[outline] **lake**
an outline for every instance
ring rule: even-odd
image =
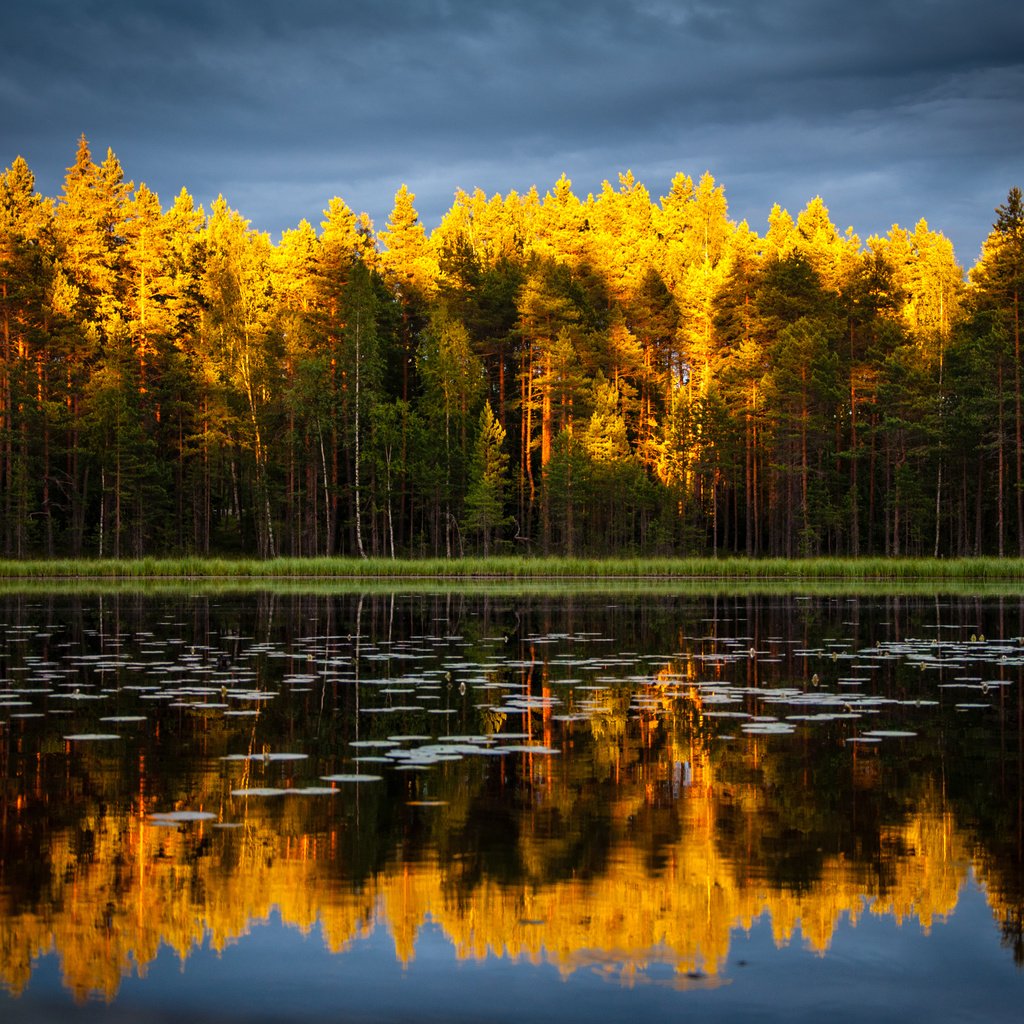
[[[624,584],[620,589],[326,592],[183,589],[0,595],[0,1018],[4,1021],[613,1021],[632,1019],[805,1021],[1018,1020],[1024,992],[1024,599],[1016,595],[965,597],[722,593],[706,596]]]

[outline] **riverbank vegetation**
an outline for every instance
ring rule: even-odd
[[[663,580],[703,582],[708,581],[940,581],[993,582],[1024,580],[1024,560],[1004,558],[933,559],[929,558],[818,558],[778,559],[735,557],[724,558],[528,558],[495,556],[488,558],[425,559],[355,558],[302,558],[250,559],[189,557],[185,558],[13,560],[0,560],[0,580],[121,579],[166,579],[341,580],[368,581],[392,579],[438,581],[481,580],[654,581]]]
[[[658,202],[629,172],[582,200],[564,175],[548,192],[487,196],[460,192],[438,227],[428,235],[404,186],[382,231],[335,196],[317,229],[305,221],[274,243],[219,197],[207,213],[184,190],[166,207],[146,185],[129,182],[113,152],[96,164],[83,137],[59,198],[43,198],[20,157],[0,178],[0,554],[13,557],[259,556],[260,574],[274,571],[279,556],[378,558],[358,572],[387,574],[386,559],[442,557],[446,575],[476,554],[518,555],[494,571],[517,576],[537,572],[535,556],[711,556],[714,571],[756,574],[714,556],[1024,556],[1024,457],[1019,306],[1024,280],[1024,203],[1013,188],[967,281],[948,240],[925,222],[865,240],[837,229],[820,197],[794,216],[775,206],[763,236],[729,219],[723,186],[679,173]],[[281,572],[346,574],[330,560]],[[437,563],[423,562],[416,572],[438,575]]]

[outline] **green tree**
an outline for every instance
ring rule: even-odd
[[[556,437],[545,483],[552,522],[552,543],[567,556],[571,556],[587,544],[592,508],[592,483],[593,465],[578,436],[567,429],[562,429]]]
[[[772,457],[768,504],[772,512],[773,554],[787,556],[819,553],[824,530],[832,524],[834,512],[829,484],[830,465],[834,467],[837,452],[834,425],[839,369],[837,350],[842,327],[837,315],[836,298],[825,290],[817,273],[803,256],[797,253],[785,258],[769,260],[764,267],[756,296],[759,335],[769,362],[765,399],[770,418]]]
[[[971,274],[971,282],[975,290],[975,300],[979,307],[989,309],[993,327],[1008,341],[1011,348],[1014,386],[1014,423],[1015,499],[1019,556],[1024,558],[1024,415],[1022,411],[1021,358],[1021,297],[1024,292],[1024,202],[1020,188],[1014,187],[1009,191],[1006,202],[996,208],[997,219],[983,246],[981,258]]]
[[[379,302],[372,271],[358,259],[353,265],[350,277],[343,292],[340,313],[343,329],[342,334],[341,369],[345,379],[347,422],[347,436],[351,441],[351,468],[352,520],[356,554],[366,558],[367,550],[363,534],[363,508],[364,502],[363,471],[367,430],[371,420],[371,411],[380,400],[383,374],[383,363],[378,330]]]
[[[508,455],[504,449],[506,433],[495,418],[489,400],[481,412],[478,435],[470,468],[470,480],[466,500],[466,528],[480,538],[484,557],[488,556],[493,549],[495,535],[512,521],[505,511],[509,488]]]
[[[411,410],[406,402],[399,398],[388,401],[378,401],[371,410],[373,448],[372,457],[377,471],[383,478],[383,505],[390,558],[396,558],[394,518],[395,492],[405,486],[408,471],[405,438],[408,431]]]
[[[41,460],[36,449],[40,438],[49,439],[48,401],[51,385],[47,377],[51,361],[48,343],[53,313],[47,314],[47,295],[53,282],[52,203],[35,192],[35,179],[26,162],[20,156],[0,176],[0,483],[3,551],[20,558],[30,553],[30,527],[38,502],[45,522],[45,551],[54,554],[53,511],[50,495],[52,475],[48,457]]]
[[[100,488],[99,493],[96,552],[99,557],[141,556],[145,551],[148,521],[160,521],[166,489],[158,478],[158,463],[150,419],[144,412],[140,370],[131,342],[130,330],[126,324],[118,329],[113,325],[100,363],[91,375],[84,397],[84,420],[90,455],[98,467]]]
[[[444,475],[437,480],[441,488],[434,495],[435,537],[443,535],[446,558],[452,555],[452,527],[458,523],[457,507],[465,491],[468,456],[468,434],[471,412],[483,391],[483,373],[481,363],[472,350],[468,333],[460,321],[448,317],[440,309],[420,343],[417,362],[423,390],[420,403],[422,421],[434,425],[433,436],[444,441],[439,463]]]

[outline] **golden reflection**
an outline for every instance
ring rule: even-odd
[[[615,783],[601,792],[607,841],[599,858],[570,855],[572,842],[586,842],[578,822],[581,785],[568,759],[536,758],[517,767],[528,799],[502,798],[510,816],[510,848],[501,853],[517,864],[514,881],[485,866],[474,872],[468,835],[474,813],[460,785],[447,804],[407,811],[424,817],[430,841],[407,850],[399,837],[364,870],[356,862],[366,842],[377,842],[377,822],[349,791],[332,798],[284,798],[263,802],[229,797],[230,783],[216,767],[203,776],[188,807],[213,811],[231,828],[204,821],[172,828],[153,823],[154,799],[141,794],[127,810],[94,805],[82,818],[49,834],[47,872],[34,898],[14,893],[5,877],[0,914],[0,979],[13,994],[24,990],[36,959],[53,951],[58,955],[65,985],[80,1000],[96,994],[112,1000],[125,976],[144,973],[164,942],[184,961],[201,945],[221,950],[274,913],[304,933],[318,927],[329,950],[339,953],[377,928],[387,928],[401,963],[414,960],[418,933],[430,921],[439,927],[461,959],[505,957],[555,965],[564,975],[587,967],[630,985],[646,979],[650,966],[669,964],[680,986],[699,978],[711,983],[727,969],[732,934],[767,916],[779,946],[800,938],[810,949],[824,954],[841,920],[856,923],[865,912],[918,922],[925,929],[952,913],[971,870],[984,880],[988,867],[958,829],[939,792],[926,792],[902,821],[877,828],[877,848],[861,856],[838,850],[823,854],[810,877],[791,884],[772,876],[758,853],[766,805],[764,746],[752,739],[730,749],[730,761],[713,758],[713,740],[660,713],[656,691],[641,719],[624,729],[623,695],[611,688],[600,696],[609,713],[592,718],[595,753],[591,771]],[[3,834],[6,851],[28,840],[33,801],[19,799],[6,805]],[[990,894],[996,918],[1013,910]],[[690,701],[690,713],[700,715],[699,701]]]

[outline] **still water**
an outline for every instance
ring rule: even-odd
[[[204,593],[0,596],[0,1019],[7,1021],[601,1021],[657,1017],[696,1020],[1018,1020],[1024,993],[1024,698],[1024,600],[1018,598],[686,596],[646,593],[397,593],[370,594]]]

